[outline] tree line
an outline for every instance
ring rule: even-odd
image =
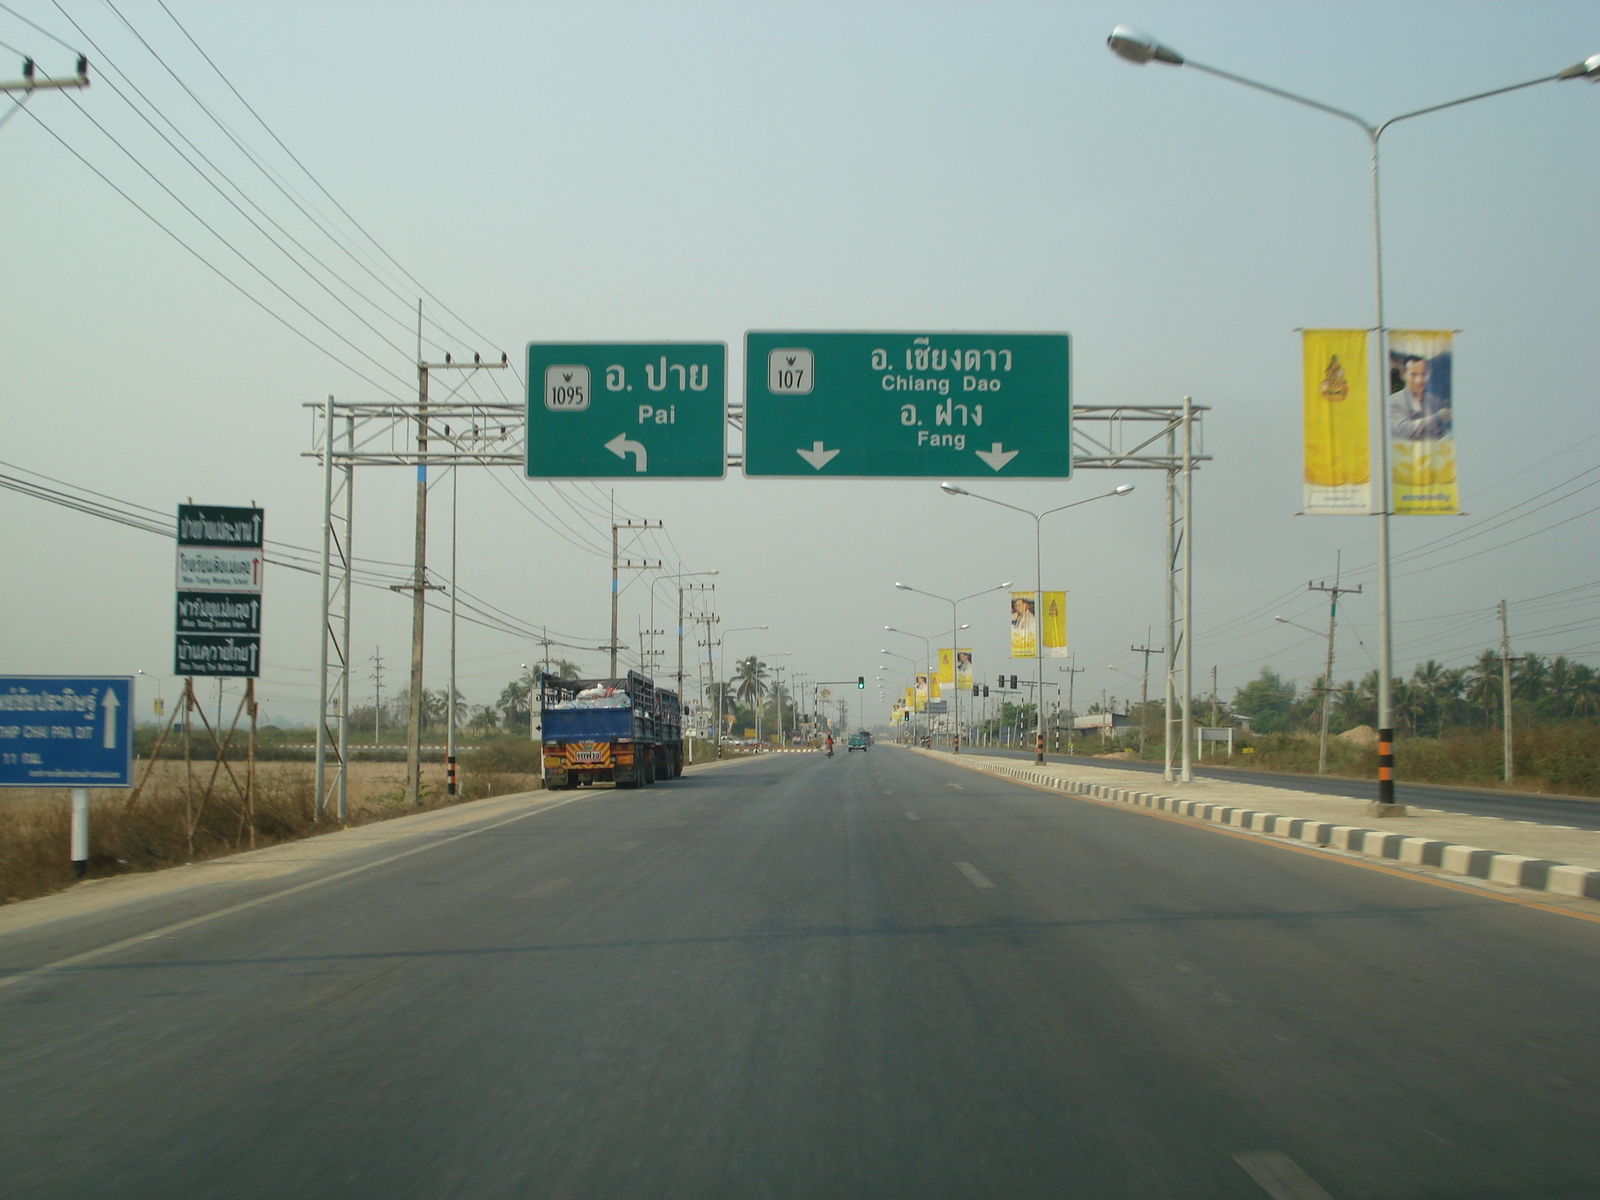
[[[1484,650],[1470,667],[1448,668],[1431,659],[1416,664],[1409,679],[1396,678],[1391,688],[1396,731],[1407,736],[1444,737],[1450,732],[1501,727],[1504,709],[1501,656],[1495,650]],[[1331,701],[1330,725],[1334,732],[1377,724],[1378,671],[1370,671],[1359,681],[1349,680],[1329,690],[1321,677],[1304,689],[1265,666],[1258,677],[1237,690],[1224,711],[1249,718],[1251,729],[1263,733],[1308,731],[1319,727],[1324,695]],[[1600,675],[1590,665],[1559,656],[1528,655],[1512,661],[1511,692],[1514,724],[1545,724],[1600,717]],[[1194,702],[1196,712],[1205,712],[1210,700],[1198,697]]]

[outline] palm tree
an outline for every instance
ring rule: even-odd
[[[1440,683],[1439,736],[1443,738],[1446,718],[1457,724],[1465,724],[1461,717],[1462,698],[1467,686],[1467,668],[1452,668],[1443,673]]]
[[[1480,653],[1476,661],[1468,670],[1467,697],[1468,702],[1482,711],[1485,725],[1492,726],[1496,723],[1496,715],[1501,706],[1501,663],[1499,655],[1495,651],[1487,649]]]
[[[1573,716],[1594,715],[1600,714],[1600,676],[1589,664],[1579,663],[1571,668],[1571,696]]]
[[[1513,696],[1536,704],[1545,698],[1549,685],[1549,665],[1544,658],[1536,654],[1528,654],[1515,668],[1513,676]]]
[[[766,693],[767,689],[766,681],[767,675],[766,665],[753,655],[737,662],[733,681],[735,694],[749,705],[756,705]]]
[[[1445,669],[1434,659],[1415,665],[1410,688],[1412,694],[1411,705],[1416,732],[1420,733],[1421,728],[1428,717],[1432,717],[1436,730],[1442,722],[1440,716],[1443,698]]]
[[[513,680],[505,686],[494,706],[503,714],[505,724],[512,729],[528,723],[530,687],[526,680]]]
[[[1551,715],[1559,720],[1564,714],[1564,710],[1570,710],[1572,694],[1574,664],[1564,655],[1557,655],[1549,663],[1547,694]]]

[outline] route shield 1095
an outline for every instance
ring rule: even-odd
[[[726,347],[725,343],[529,343],[525,474],[530,478],[561,479],[616,478],[722,478],[725,474]]]

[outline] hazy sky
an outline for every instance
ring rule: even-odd
[[[520,358],[528,340],[719,340],[729,344],[730,399],[741,399],[746,329],[1068,331],[1077,403],[1209,404],[1195,520],[1197,692],[1215,664],[1225,694],[1271,664],[1304,684],[1320,670],[1323,639],[1273,623],[1275,612],[1320,629],[1327,607],[1304,586],[1343,570],[1369,593],[1346,601],[1337,675],[1354,678],[1375,666],[1374,521],[1293,516],[1300,505],[1298,326],[1366,327],[1371,321],[1370,203],[1366,140],[1352,125],[1189,69],[1124,64],[1104,46],[1115,23],[1140,26],[1195,59],[1379,118],[1567,67],[1600,49],[1600,7],[1575,4],[393,4],[225,5],[165,0],[6,0],[10,7],[91,58],[92,88],[38,96],[1,128],[0,475],[39,473],[171,516],[179,502],[264,505],[271,539],[318,547],[321,491],[306,403],[414,394],[415,303],[424,288],[430,353]],[[1519,651],[1600,653],[1600,424],[1595,384],[1600,364],[1600,87],[1563,80],[1410,122],[1384,135],[1384,236],[1389,324],[1458,330],[1454,388],[1463,517],[1395,520],[1396,669],[1428,656],[1463,665],[1498,637],[1492,606],[1508,598]],[[617,513],[666,522],[630,553],[713,569],[721,627],[771,626],[727,638],[728,657],[760,651],[815,677],[900,680],[921,642],[881,632],[885,623],[936,635],[949,607],[893,589],[896,579],[951,596],[1033,576],[1031,521],[938,491],[937,482],[746,481],[736,471],[720,482],[618,484]],[[170,540],[1,489],[0,673],[171,671],[173,550]],[[508,467],[460,475],[459,586],[482,604],[591,648],[607,638],[609,485],[528,483]],[[1046,524],[1045,584],[1068,589],[1080,700],[1137,694],[1138,642],[1163,636],[1161,476],[1085,471],[1067,484],[990,484],[995,497],[1042,509],[1132,481],[1138,491]],[[267,576],[263,698],[269,720],[309,720],[315,710],[317,578],[280,567]],[[399,467],[358,472],[355,553],[395,579],[411,557],[413,477]],[[410,605],[381,584],[355,593],[355,694],[371,694],[369,657],[381,646],[390,687],[404,683]],[[526,635],[462,624],[460,688],[485,703],[538,652]],[[0,62],[30,53],[51,76],[71,74],[72,52],[0,9]],[[1008,670],[1005,604],[966,605],[979,679]],[[341,239],[332,242],[212,123],[196,97]],[[449,476],[434,486],[431,566],[448,567]],[[624,641],[650,622],[648,581],[631,581],[621,603]],[[447,623],[429,620],[428,685],[444,684]],[[219,192],[156,131],[211,158]],[[660,583],[654,628],[673,628],[676,592]],[[222,197],[250,211],[291,253],[278,250]],[[601,652],[565,649],[589,673],[604,669]]]

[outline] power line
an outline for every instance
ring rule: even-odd
[[[362,235],[397,269],[424,294],[483,343],[492,347],[496,345],[495,341],[483,335],[446,305],[401,264],[349,213],[300,159],[294,154],[243,96],[172,12],[164,0],[157,0],[163,11],[205,61],[262,128],[315,186]]]
[[[26,110],[28,116],[86,167],[200,263],[290,332],[324,355],[348,370],[381,392],[403,402],[408,399],[354,367],[275,311],[203,255],[102,172],[31,110]]]

